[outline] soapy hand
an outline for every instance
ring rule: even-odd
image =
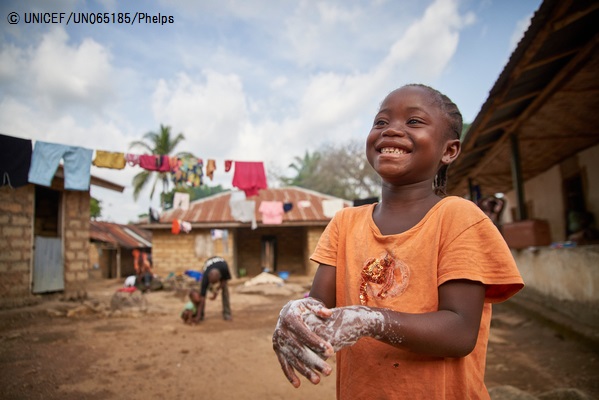
[[[306,319],[316,318],[326,320],[333,313],[320,301],[310,297],[303,299],[290,301],[282,309],[272,338],[274,350],[284,373],[294,387],[300,387],[300,381],[294,371],[297,371],[308,379],[314,384],[318,384],[320,380],[319,372],[327,376],[333,371],[325,360],[333,354],[334,350],[330,343],[320,337],[305,324]]]
[[[305,322],[308,327],[321,338],[327,341],[332,345],[335,352],[345,347],[353,345],[362,337],[372,337],[376,339],[380,339],[385,327],[385,319],[382,312],[363,306],[349,306],[331,309],[332,314],[324,319],[315,313],[306,313],[302,314]]]

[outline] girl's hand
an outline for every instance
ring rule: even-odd
[[[294,387],[300,387],[300,380],[294,371],[297,371],[308,379],[314,384],[318,384],[320,380],[319,372],[327,376],[332,372],[331,367],[324,361],[334,353],[333,348],[330,343],[317,335],[306,325],[305,319],[310,319],[312,315],[325,320],[331,316],[332,311],[325,307],[323,303],[316,299],[309,297],[304,299],[290,301],[282,309],[272,338],[274,350],[282,367],[283,372]]]
[[[314,313],[303,313],[304,322],[311,330],[323,339],[329,342],[333,347],[335,352],[344,347],[353,345],[362,337],[372,337],[376,339],[381,339],[385,326],[385,318],[382,312],[376,310],[365,306],[348,306],[329,310],[333,313],[329,317],[323,318]]]

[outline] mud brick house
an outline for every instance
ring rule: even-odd
[[[152,231],[152,252],[154,272],[162,276],[191,269],[200,270],[205,260],[209,257],[215,255],[225,258],[235,276],[256,276],[266,268],[275,273],[283,271],[298,275],[309,275],[314,273],[317,267],[309,258],[321,234],[331,218],[324,215],[323,202],[334,203],[343,207],[350,206],[351,202],[297,187],[262,189],[258,195],[246,199],[255,202],[256,229],[252,229],[251,222],[238,222],[232,215],[229,203],[233,192],[225,192],[192,202],[187,210],[173,209],[163,213],[158,222],[140,225],[141,227]],[[292,208],[284,213],[280,224],[265,224],[259,209],[262,201],[281,202]],[[189,222],[191,226],[191,232],[172,233],[173,220]]]
[[[135,275],[134,262],[132,251],[136,249],[142,252],[151,253],[152,243],[152,235],[150,231],[142,229],[134,225],[126,225],[100,221],[90,221],[90,233],[89,237],[91,242],[90,251],[90,277],[111,279],[114,278],[119,278]]]
[[[597,1],[545,0],[533,16],[531,24],[501,73],[463,141],[462,153],[449,170],[448,193],[473,198],[479,192],[484,196],[500,193],[506,201],[500,227],[514,255],[527,287],[545,296],[545,307],[550,304],[549,299],[557,300],[555,309],[564,310],[569,303],[571,310],[599,309],[599,238],[591,236],[575,243],[571,241],[574,233],[571,217],[579,213],[594,217],[594,230],[599,228],[599,31],[599,9]],[[575,318],[583,317],[576,311]]]
[[[76,191],[64,190],[64,176],[62,167],[58,167],[50,187],[29,184],[16,188],[5,186],[0,187],[0,307],[12,307],[36,302],[39,294],[55,294],[65,299],[85,298],[89,266],[89,253],[90,195],[89,191]],[[90,184],[121,192],[123,187],[93,176]]]

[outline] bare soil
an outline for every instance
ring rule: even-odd
[[[271,344],[271,337],[280,309],[288,300],[300,297],[310,287],[307,280],[293,282],[291,290],[242,293],[240,282],[231,287],[233,321],[224,321],[221,317],[220,299],[208,303],[205,320],[198,326],[185,326],[178,317],[186,299],[175,291],[157,291],[131,298],[132,303],[113,313],[110,308],[111,299],[122,283],[113,279],[90,282],[89,300],[84,303],[46,301],[34,306],[0,311],[0,387],[2,399],[189,399],[335,399],[335,380],[333,375],[315,386],[304,380],[300,389],[293,388],[281,372]],[[509,385],[536,396],[557,388],[577,388],[592,398],[599,398],[599,356],[594,350],[583,343],[563,335],[505,303],[495,307],[488,356],[486,379],[488,388]]]

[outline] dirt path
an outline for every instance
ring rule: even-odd
[[[90,289],[90,300],[85,307],[71,303],[47,302],[34,307],[0,311],[0,384],[3,399],[187,399],[199,396],[203,399],[335,399],[335,380],[331,376],[315,387],[304,380],[300,389],[294,389],[286,380],[280,370],[271,345],[271,335],[280,309],[289,299],[300,297],[305,286],[293,293],[274,295],[244,294],[232,289],[233,322],[221,320],[219,300],[208,303],[206,319],[200,326],[183,326],[178,317],[184,301],[172,292],[160,291],[146,294],[147,312],[130,311],[109,315],[105,310],[119,283],[111,280],[94,283]],[[557,388],[578,388],[594,398],[599,398],[599,385],[596,378],[599,367],[598,355],[582,345],[562,336],[505,306],[496,308],[488,354],[487,383],[489,388],[504,385],[511,385],[535,395]]]

